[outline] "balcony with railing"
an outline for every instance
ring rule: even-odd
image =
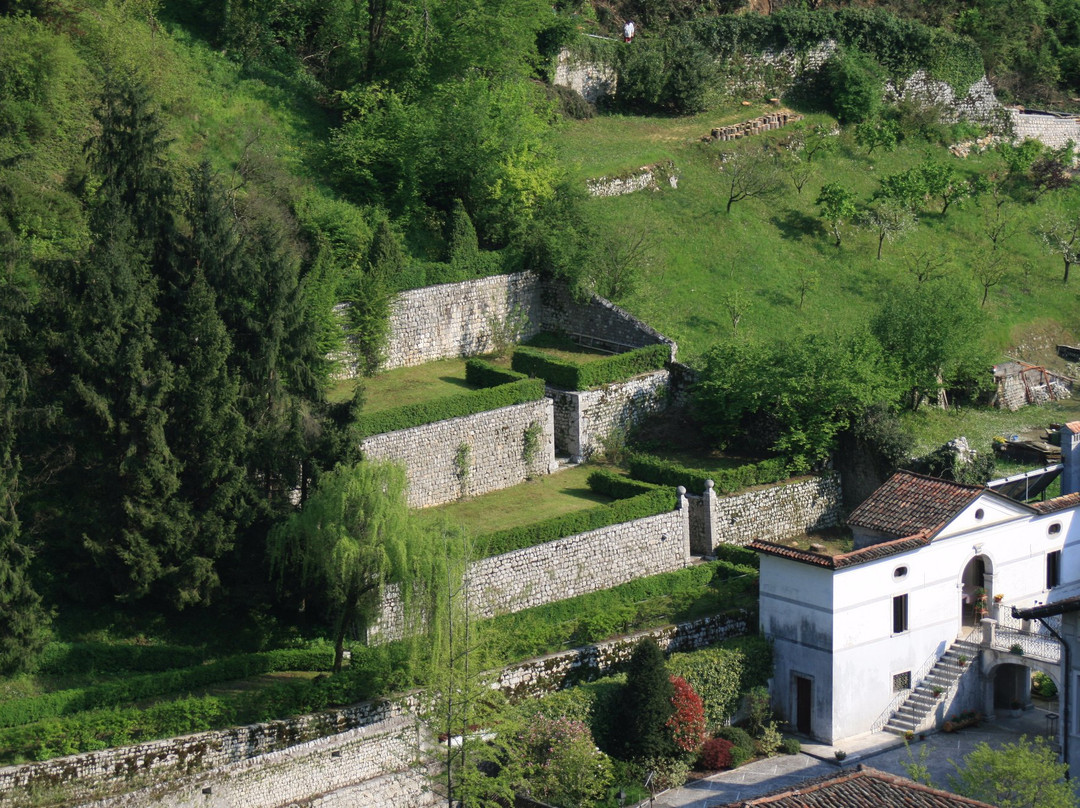
[[[1061,660],[1061,644],[1043,622],[1037,621],[1020,620],[1012,616],[1002,607],[995,618],[983,620],[981,625],[967,638],[971,641],[993,649],[1031,658],[1046,663],[1056,664]],[[1044,618],[1054,631],[1060,632],[1061,622],[1060,616]]]

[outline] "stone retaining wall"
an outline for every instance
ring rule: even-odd
[[[540,287],[536,278],[529,273],[516,273],[410,290],[399,294],[392,303],[386,353],[380,366],[383,370],[423,364],[438,359],[481,354],[493,349],[492,333],[517,307],[529,320],[520,338],[526,339],[538,332],[541,319]]]
[[[553,654],[504,669],[496,680],[497,687],[513,699],[533,698],[584,681],[589,681],[611,672],[616,667],[628,661],[637,642],[644,637],[653,637],[665,652],[688,651],[708,646],[723,639],[743,635],[755,629],[751,615],[741,611],[738,615],[720,615],[637,633],[595,645]]]
[[[647,324],[604,298],[593,294],[587,301],[576,301],[570,291],[562,285],[547,284],[543,286],[541,293],[542,305],[542,330],[566,333],[581,344],[617,353],[657,344],[667,344],[670,348],[670,360],[674,361],[677,350],[676,343]]]
[[[640,578],[680,569],[691,564],[688,507],[684,494],[673,511],[601,528],[550,542],[479,560],[470,564],[467,575],[470,609],[475,616],[484,618],[518,611],[613,587]],[[369,627],[368,642],[384,641],[400,637],[404,632],[404,616],[396,587],[387,587],[379,615]]]
[[[553,388],[547,390],[554,403],[554,421],[555,449],[556,455],[569,455],[576,463],[602,449],[602,440],[616,430],[629,430],[648,416],[663,411],[669,404],[668,392],[671,374],[665,369],[590,391],[565,391]]]
[[[436,422],[404,430],[370,436],[362,441],[361,450],[366,458],[398,461],[404,464],[409,482],[407,500],[410,507],[427,507],[453,501],[467,495],[477,495],[519,484],[532,476],[549,473],[557,467],[554,454],[553,403],[546,397],[541,400]],[[536,423],[541,428],[535,455],[528,460],[525,455],[525,432]]]
[[[700,520],[708,532],[704,536],[695,535],[692,544],[694,553],[709,553],[720,544],[744,545],[758,539],[772,541],[836,525],[841,521],[842,509],[840,475],[833,471],[822,475],[730,496],[718,495],[713,488],[707,488],[700,505],[709,516]]]
[[[886,82],[885,97],[887,101],[907,100],[916,102],[923,107],[940,107],[944,119],[948,121],[967,120],[1000,126],[1004,119],[1004,109],[996,97],[993,89],[985,75],[970,86],[963,95],[958,95],[947,82],[930,78],[925,71],[920,69],[907,79],[898,83]]]
[[[1013,109],[1008,110],[1012,127],[1012,133],[1017,141],[1029,138],[1039,141],[1050,148],[1061,149],[1069,142],[1080,145],[1080,119],[1076,116],[1064,116]]]

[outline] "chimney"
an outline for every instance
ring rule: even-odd
[[[1074,421],[1066,424],[1060,429],[1061,452],[1063,468],[1061,478],[1061,495],[1080,492],[1080,421]]]

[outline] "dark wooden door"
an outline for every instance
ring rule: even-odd
[[[812,680],[796,675],[796,727],[799,732],[807,735],[811,735],[812,695]]]

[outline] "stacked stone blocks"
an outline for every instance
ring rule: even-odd
[[[784,110],[765,115],[754,119],[722,127],[713,128],[708,140],[724,142],[736,140],[747,137],[782,128],[791,123],[803,120],[804,115]]]

